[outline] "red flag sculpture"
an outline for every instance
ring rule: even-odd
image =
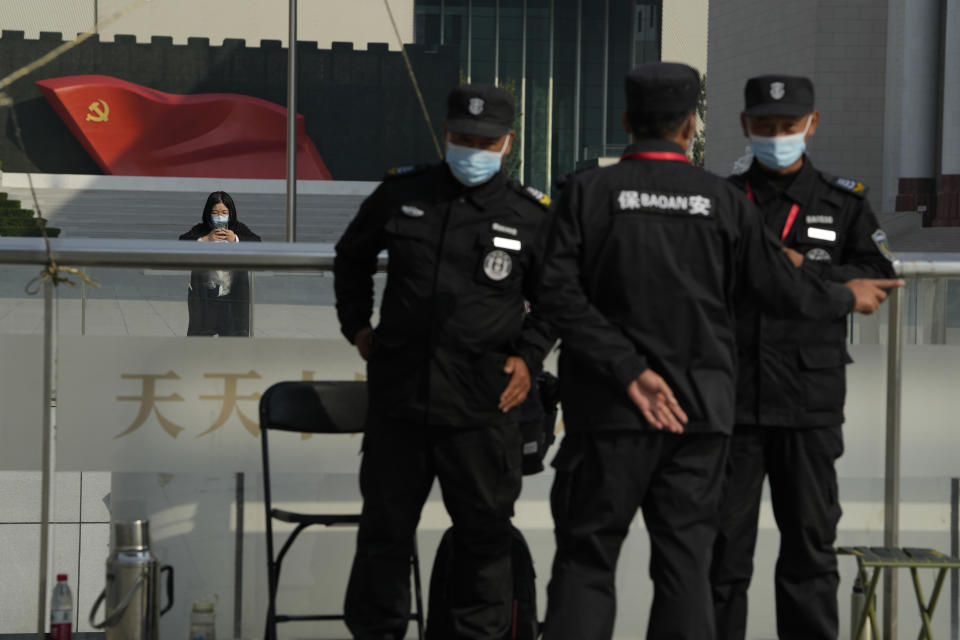
[[[286,176],[286,108],[265,100],[236,94],[177,95],[165,93],[115,78],[101,75],[77,75],[35,82],[54,109],[105,173],[117,175],[281,179]],[[306,135],[304,116],[297,115],[297,179],[328,180],[332,178],[315,146]]]

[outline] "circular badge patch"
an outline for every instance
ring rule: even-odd
[[[483,261],[483,270],[485,275],[492,281],[501,281],[507,278],[512,271],[512,260],[509,254],[502,250],[496,249],[486,254]]]
[[[831,262],[831,256],[825,249],[819,248],[813,248],[808,251],[805,256],[808,260],[815,262]]]

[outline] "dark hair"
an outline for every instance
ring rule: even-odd
[[[204,206],[202,216],[202,220],[211,228],[213,227],[211,211],[214,206],[219,203],[225,204],[229,212],[229,217],[228,228],[235,230],[237,221],[237,213],[234,201],[230,195],[223,191],[215,191],[209,195]]]
[[[668,112],[652,114],[638,114],[628,113],[628,117],[631,131],[636,140],[670,138],[678,134],[693,111],[688,109],[680,112]]]

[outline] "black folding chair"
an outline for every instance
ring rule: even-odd
[[[260,417],[266,521],[269,592],[269,604],[265,634],[266,640],[276,640],[277,623],[296,621],[343,620],[344,614],[281,615],[276,612],[276,600],[282,561],[296,538],[307,526],[358,526],[361,514],[318,514],[293,512],[272,507],[272,502],[268,445],[268,432],[272,429],[285,431],[318,434],[341,433],[359,433],[363,431],[367,402],[366,382],[289,381],[273,384],[260,399]],[[415,540],[410,562],[415,594],[415,609],[409,616],[417,623],[418,637],[423,640],[424,621],[418,553]],[[273,520],[296,525],[280,550],[279,555],[274,555]]]

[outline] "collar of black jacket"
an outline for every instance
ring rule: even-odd
[[[782,197],[800,205],[808,204],[812,187],[817,178],[818,173],[809,157],[804,154],[804,161],[800,169],[794,174],[793,179],[785,189],[775,187],[776,179],[771,179],[771,174],[759,166],[758,162],[754,160],[746,175],[747,182],[751,185],[756,203],[762,206],[772,201]]]
[[[636,141],[626,147],[624,154],[649,151],[660,152],[674,152],[686,154],[686,150],[680,145],[670,140],[656,138],[651,139],[644,139]]]
[[[485,209],[502,200],[507,187],[507,179],[503,172],[499,172],[486,182],[474,187],[468,187],[459,182],[451,173],[448,166],[444,163],[443,165],[446,178],[443,189],[445,194],[452,198],[462,197],[480,209]]]

